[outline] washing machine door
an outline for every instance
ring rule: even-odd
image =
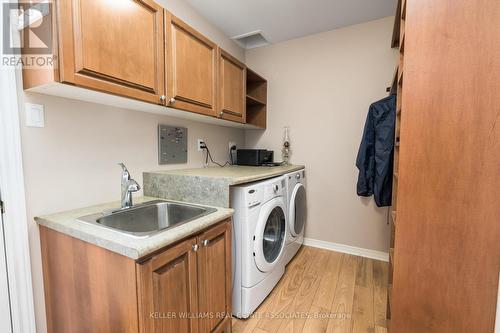
[[[290,197],[289,215],[288,217],[289,229],[293,237],[297,237],[303,232],[307,217],[307,213],[306,192],[304,185],[300,183],[295,185]]]
[[[286,225],[285,202],[281,196],[270,201],[262,206],[261,209],[254,236],[254,257],[257,268],[263,272],[269,272],[280,262],[285,244],[286,232]]]

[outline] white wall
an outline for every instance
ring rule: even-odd
[[[129,169],[133,177],[142,185],[142,171],[174,168],[201,167],[204,161],[204,155],[196,150],[196,138],[205,138],[216,160],[226,161],[229,140],[235,142],[241,147],[244,143],[244,131],[140,112],[126,110],[61,98],[22,92],[21,78],[18,74],[19,99],[21,115],[21,130],[29,233],[37,332],[42,333],[46,331],[45,311],[39,235],[38,228],[32,217],[120,199],[120,180],[121,170],[117,163],[123,161]],[[159,166],[157,162],[157,124],[168,124],[188,127],[188,164],[168,166]],[[158,0],[159,3],[238,58],[244,61],[244,51],[204,19],[185,2],[181,0]],[[24,102],[38,103],[45,105],[45,128],[29,128],[24,125]]]
[[[393,16],[379,20],[296,39],[266,47],[249,50],[246,54],[247,65],[268,79],[268,127],[265,132],[247,131],[246,146],[275,149],[275,160],[281,160],[281,148],[284,126],[289,126],[293,153],[291,163],[306,165],[308,180],[308,198],[309,218],[305,237],[380,251],[388,251],[389,227],[386,223],[387,209],[377,209],[372,199],[360,198],[356,195],[357,171],[355,161],[369,105],[373,102],[387,96],[386,87],[390,85],[396,64],[397,52],[390,48],[393,22]]]

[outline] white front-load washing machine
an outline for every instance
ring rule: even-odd
[[[286,240],[287,217],[285,191],[286,182],[284,176],[243,185],[231,187],[231,206],[235,211],[233,218],[233,315],[240,318],[248,318],[263,301],[276,285],[284,273],[284,263],[283,259]]]
[[[287,227],[287,236],[285,254],[285,265],[288,264],[298,251],[304,242],[304,231],[307,218],[306,182],[305,174],[305,170],[303,169],[285,175],[286,181],[287,215],[288,220]]]

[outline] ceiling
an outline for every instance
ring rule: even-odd
[[[251,32],[260,31],[265,38],[271,43],[276,43],[303,36],[369,21],[388,16],[394,15],[396,8],[397,0],[186,0],[201,14],[218,27],[229,37],[233,37],[247,34]]]

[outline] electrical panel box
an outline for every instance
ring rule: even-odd
[[[187,128],[164,125],[158,125],[158,139],[159,163],[160,165],[169,164],[174,164],[187,163]]]

